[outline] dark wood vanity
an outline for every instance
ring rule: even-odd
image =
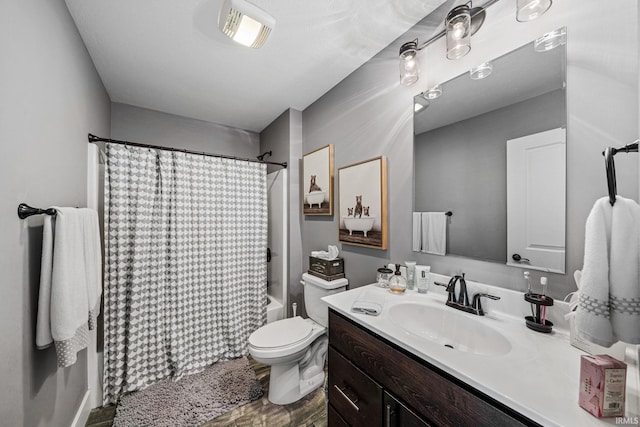
[[[464,383],[348,319],[331,308],[329,314],[329,342],[328,359],[329,373],[328,394],[329,398],[328,417],[328,426],[410,426],[492,426],[537,426],[538,424]]]

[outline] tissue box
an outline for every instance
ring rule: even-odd
[[[311,256],[309,258],[309,268],[308,273],[328,281],[346,277],[344,276],[344,262],[343,258],[339,258],[332,260],[327,260]]]
[[[579,405],[588,412],[597,417],[613,417],[624,416],[625,408],[626,374],[627,364],[607,355],[599,355],[591,356],[581,355]]]

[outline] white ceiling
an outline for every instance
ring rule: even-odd
[[[287,108],[303,110],[335,85],[444,2],[444,0],[277,0],[255,0],[251,1],[270,13],[278,21],[266,45],[259,49],[246,48],[234,43],[218,30],[217,19],[222,0],[66,0],[67,5],[107,90],[112,101],[199,119],[253,131],[261,131]]]

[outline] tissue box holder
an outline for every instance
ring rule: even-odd
[[[343,258],[339,258],[332,260],[327,260],[311,256],[309,258],[309,268],[308,273],[328,281],[339,279],[345,277],[344,270],[344,262]]]
[[[624,416],[625,410],[626,372],[628,365],[608,355],[600,355],[592,356],[582,355],[580,366],[580,380],[579,405],[588,412],[597,417],[617,417]]]

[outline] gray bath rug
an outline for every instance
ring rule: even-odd
[[[208,368],[204,371],[176,381],[166,380],[123,397],[118,404],[113,427],[186,427],[198,426],[230,410],[261,397],[263,393],[262,387],[245,357],[233,360],[220,362]]]

